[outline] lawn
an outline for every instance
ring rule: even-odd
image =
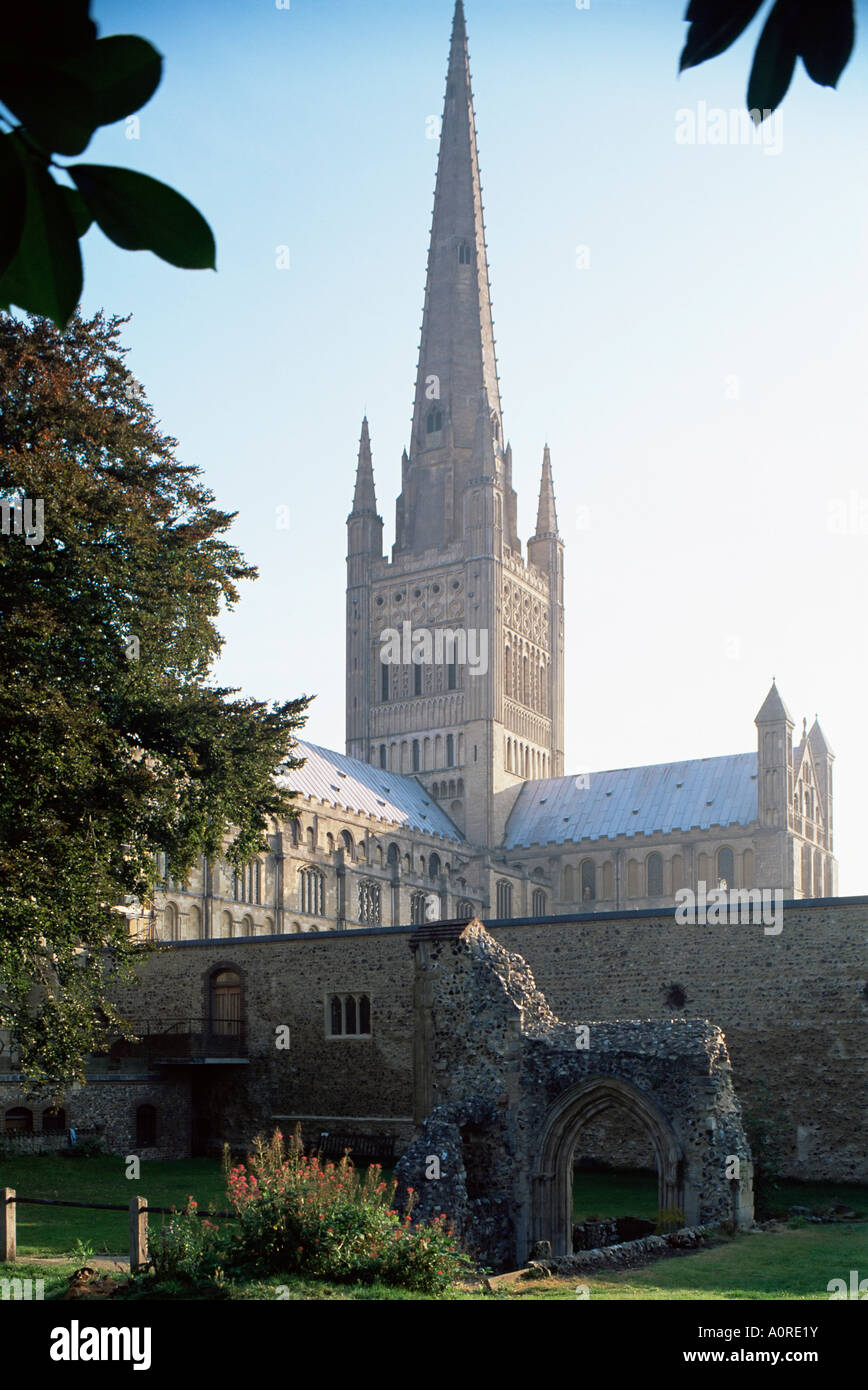
[[[849,1270],[865,1263],[868,1246],[868,1222],[851,1225],[828,1225],[741,1234],[732,1239],[724,1238],[705,1250],[657,1262],[642,1269],[525,1281],[489,1293],[480,1286],[459,1288],[446,1297],[451,1301],[576,1301],[578,1286],[588,1286],[590,1300],[620,1301],[773,1300],[829,1300],[827,1285],[833,1277],[847,1278]],[[424,1295],[379,1285],[361,1286],[320,1283],[298,1278],[275,1276],[266,1280],[228,1284],[221,1295],[215,1289],[210,1293],[237,1301],[308,1300],[327,1301],[368,1300],[385,1301],[425,1299]],[[21,1260],[14,1265],[0,1265],[0,1278],[44,1278],[46,1300],[62,1294],[76,1262],[51,1267]],[[159,1296],[166,1299],[209,1297],[208,1292],[191,1293],[176,1285],[165,1287]]]
[[[132,1196],[144,1195],[152,1206],[183,1207],[189,1194],[195,1196],[202,1210],[213,1203],[219,1211],[227,1209],[224,1183],[219,1160],[193,1159],[171,1162],[142,1160],[140,1178],[132,1181],[125,1176],[126,1162],[121,1156],[70,1158],[51,1156],[29,1156],[0,1160],[0,1187],[13,1187],[20,1196],[127,1204]],[[48,1256],[69,1253],[78,1239],[91,1246],[95,1253],[117,1254],[129,1250],[129,1223],[127,1213],[21,1205],[17,1207],[17,1238],[19,1255]],[[153,1216],[150,1221],[157,1225],[163,1218]]]
[[[654,1263],[642,1269],[528,1282],[492,1294],[475,1287],[456,1290],[450,1297],[459,1299],[520,1300],[575,1299],[578,1283],[589,1286],[591,1298],[611,1300],[828,1298],[827,1282],[868,1264],[868,1220],[844,1224],[791,1226],[719,1239],[708,1249]],[[143,1163],[139,1180],[126,1179],[124,1159],[110,1156],[87,1159],[30,1156],[0,1161],[0,1186],[12,1186],[20,1195],[127,1204],[131,1195],[145,1195],[153,1206],[182,1206],[192,1193],[203,1211],[210,1205],[224,1211],[227,1204],[219,1162],[207,1159]],[[46,1297],[58,1296],[79,1260],[51,1266],[30,1264],[28,1258],[71,1254],[77,1239],[92,1247],[95,1253],[120,1254],[128,1249],[127,1213],[23,1206],[18,1207],[18,1263],[0,1267],[0,1277],[37,1277],[46,1279]],[[580,1172],[576,1177],[574,1208],[576,1220],[624,1215],[654,1218],[658,1202],[654,1175],[622,1172]],[[423,1296],[379,1286],[360,1287],[280,1277],[227,1287],[226,1295],[238,1300],[301,1299],[415,1299]],[[822,1208],[840,1202],[868,1216],[868,1189],[842,1184],[787,1184],[776,1193],[775,1203],[783,1212],[790,1204]],[[180,1288],[164,1296],[185,1297]]]

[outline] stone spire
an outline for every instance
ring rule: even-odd
[[[370,513],[377,514],[377,510],[368,422],[365,415],[362,424],[352,514]]]
[[[474,454],[478,433],[478,408],[484,393],[490,412],[490,435],[497,453],[502,454],[503,431],[494,341],[473,104],[463,6],[458,0],[454,15],[440,141],[409,456],[411,465],[403,498],[404,529],[398,533],[398,548],[420,549],[452,540],[460,533],[461,499],[464,488],[479,471]]]
[[[544,449],[535,538],[539,538],[558,535],[558,528],[549,447],[546,443]]]

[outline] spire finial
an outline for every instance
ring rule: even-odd
[[[544,445],[536,531],[536,537],[553,536],[558,536],[558,529],[549,444]]]
[[[373,475],[370,439],[367,415],[365,414],[362,422],[353,505],[353,513],[370,512],[376,514],[377,508]]]

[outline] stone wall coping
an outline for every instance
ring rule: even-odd
[[[244,937],[202,938],[162,943],[175,949],[198,948],[231,943],[231,949],[269,942],[301,942],[309,939],[318,940],[347,939],[358,937],[401,935],[421,940],[420,929],[412,924],[387,927],[359,928],[299,933],[275,933]],[[534,917],[518,917],[503,919],[477,919],[486,931],[507,927],[518,927],[569,923],[590,924],[615,920],[638,921],[645,919],[674,919],[677,909],[673,906],[653,909],[646,908],[613,910],[594,913],[576,912]],[[856,896],[782,900],[782,908],[796,909],[868,907],[868,896]],[[463,927],[474,919],[461,919]],[[444,928],[452,923],[438,923]]]

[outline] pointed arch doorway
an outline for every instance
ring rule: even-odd
[[[536,1169],[532,1178],[531,1241],[550,1241],[553,1256],[572,1254],[573,1199],[573,1157],[580,1131],[586,1123],[613,1107],[618,1107],[641,1126],[648,1136],[654,1151],[658,1175],[658,1207],[661,1212],[681,1212],[685,1221],[695,1220],[695,1213],[685,1209],[694,1205],[685,1182],[685,1163],[683,1151],[669,1122],[650,1098],[630,1083],[607,1076],[591,1078],[567,1090],[548,1111],[542,1130]]]

